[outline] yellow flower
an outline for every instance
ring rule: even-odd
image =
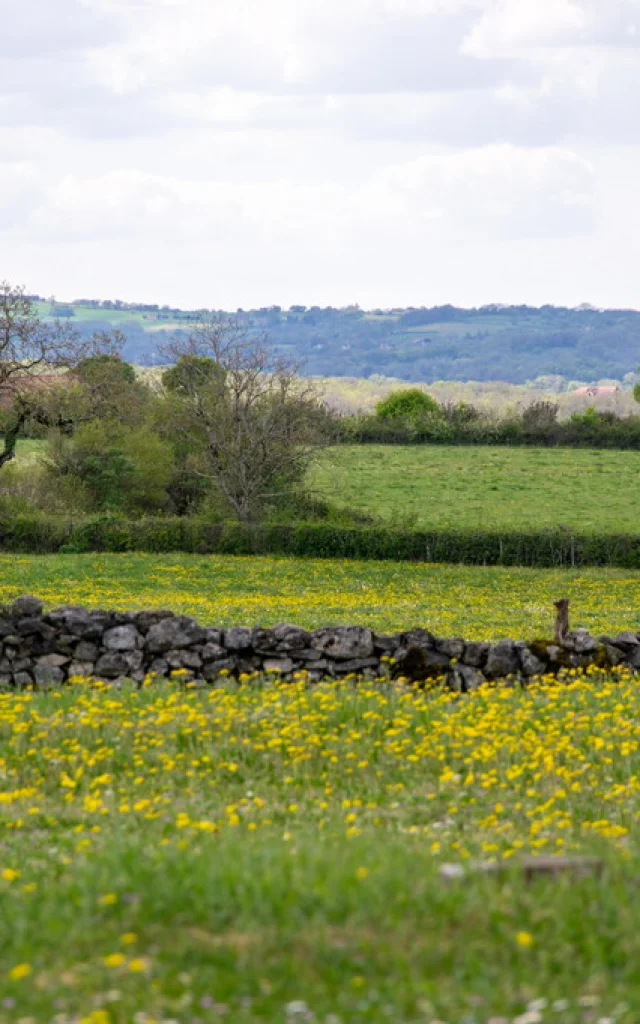
[[[114,953],[104,957],[103,960],[104,964],[108,967],[113,968],[120,966],[125,963],[125,958],[124,954],[120,953]]]
[[[32,973],[32,967],[27,963],[23,963],[17,965],[10,970],[8,975],[11,980],[18,981],[24,979]]]
[[[123,945],[130,945],[134,944],[137,940],[137,934],[130,932],[121,935],[120,940]]]
[[[131,972],[137,973],[145,971],[149,967],[149,962],[144,958],[134,958],[129,962],[128,967]]]
[[[357,869],[356,873],[356,877],[360,880],[364,880],[369,874],[369,869],[363,866],[362,866]]]
[[[118,899],[117,895],[113,893],[108,893],[101,896],[98,901],[100,905],[105,906],[113,905],[117,903]]]
[[[516,933],[515,938],[516,942],[520,947],[525,948],[531,948],[534,943],[534,938],[532,934],[526,931],[520,931]]]
[[[2,878],[7,881],[13,881],[20,877],[20,872],[14,869],[8,868],[2,869]]]

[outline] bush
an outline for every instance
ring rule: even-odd
[[[132,428],[106,420],[95,420],[79,427],[70,439],[59,435],[52,444],[50,451],[51,471],[56,481],[66,481],[80,486],[86,494],[89,507],[95,510],[120,510],[133,513],[163,510],[169,502],[167,488],[171,481],[173,472],[173,452],[156,433],[144,426]]]
[[[394,391],[376,405],[376,417],[380,420],[402,421],[416,426],[431,418],[441,418],[442,410],[440,406],[434,399],[419,388],[414,388]]]

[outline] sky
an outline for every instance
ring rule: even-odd
[[[279,304],[360,305],[367,308],[452,303],[469,306],[495,302],[640,307],[640,0],[0,0],[0,278],[57,299],[106,298],[230,309]]]

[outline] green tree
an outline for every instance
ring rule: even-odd
[[[79,426],[71,437],[57,436],[50,441],[49,464],[54,478],[68,487],[74,480],[85,493],[89,508],[97,510],[120,510],[133,513],[158,511],[167,505],[167,487],[173,474],[173,455],[170,447],[146,425],[134,428],[112,420],[96,419]]]
[[[134,368],[117,354],[106,352],[80,360],[74,371],[74,376],[80,385],[83,410],[78,409],[78,420],[86,420],[96,418],[117,419],[124,423],[135,426],[141,425],[147,414],[152,401],[152,392],[137,376]]]
[[[434,399],[419,388],[413,388],[394,391],[376,405],[376,415],[380,420],[403,421],[412,425],[416,425],[428,419],[439,418],[443,415],[441,407]]]

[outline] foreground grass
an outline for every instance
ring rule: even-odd
[[[566,595],[574,602],[573,622],[596,631],[617,633],[622,628],[640,629],[640,575],[618,569],[546,570],[333,560],[301,560],[271,557],[241,558],[215,556],[113,554],[37,556],[0,555],[0,602],[9,602],[21,593],[34,592],[52,606],[69,603],[128,610],[159,606],[197,616],[207,625],[273,624],[282,620],[313,628],[331,624],[358,623],[382,630],[402,630],[418,624],[446,636],[461,635],[469,639],[530,638],[549,635],[554,615],[552,601]]]
[[[479,691],[468,699],[367,686],[248,686],[189,692],[153,685],[140,691],[76,688],[50,694],[0,695],[0,1018],[4,1022],[109,1024],[228,1021],[415,1022],[561,1021],[638,1020],[640,1015],[639,795],[640,791],[640,690],[632,679],[593,678],[590,684]],[[521,853],[584,851],[604,857],[606,877],[521,883],[516,864]],[[494,858],[514,867],[502,882],[478,876],[443,886],[438,873],[443,861],[470,864],[477,858]]]
[[[427,528],[520,529],[563,526],[588,532],[637,532],[640,515],[640,452],[531,448],[342,445],[327,452],[311,476],[312,485],[329,500],[395,523]]]

